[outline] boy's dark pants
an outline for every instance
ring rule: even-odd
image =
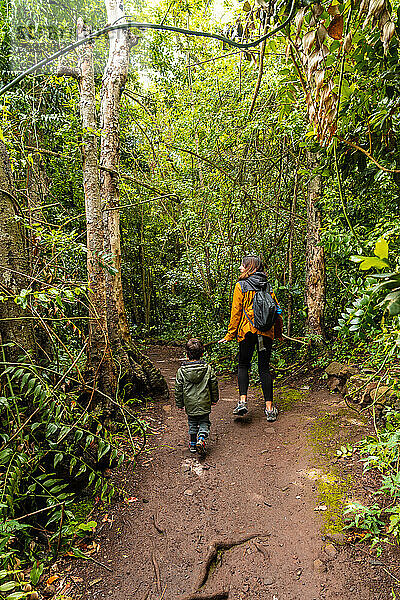
[[[189,434],[190,438],[192,442],[196,442],[198,437],[201,436],[207,439],[209,434],[210,426],[209,413],[204,415],[192,416],[188,416]]]

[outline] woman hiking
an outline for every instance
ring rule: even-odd
[[[270,294],[269,300],[272,306],[271,310],[276,313],[269,316],[272,320],[282,313],[275,296],[268,282],[261,259],[257,256],[247,255],[243,259],[239,268],[240,274],[239,280],[235,286],[230,320],[226,336],[219,341],[220,344],[237,338],[239,345],[238,382],[240,399],[233,412],[236,416],[243,416],[248,412],[247,403],[247,395],[249,383],[249,371],[253,354],[256,346],[258,354],[258,370],[265,402],[265,414],[268,421],[275,421],[278,414],[277,408],[273,406],[273,385],[272,378],[269,368],[272,345],[274,337],[274,324],[267,330],[258,330],[255,326],[255,319],[253,301],[257,292],[262,290]],[[268,319],[265,324],[268,328]]]

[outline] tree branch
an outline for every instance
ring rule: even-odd
[[[355,143],[344,139],[337,135],[337,139],[342,142],[349,146],[350,146],[366,155],[379,169],[385,172],[390,173],[400,173],[400,169],[389,169],[380,164],[377,160],[373,158],[371,154],[366,150],[359,146]]]
[[[159,24],[130,22],[109,25],[84,38],[77,41],[65,47],[48,57],[37,63],[22,73],[0,89],[0,95],[4,93],[13,87],[28,75],[33,73],[44,66],[75,49],[83,44],[96,39],[112,31],[131,29],[150,29],[175,32],[190,36],[200,37],[204,37],[221,41],[230,46],[241,49],[247,49],[257,46],[280,31],[290,23],[294,16],[296,7],[296,0],[291,0],[289,14],[285,21],[273,30],[258,39],[251,42],[243,43],[236,42],[222,35],[199,31],[194,31],[176,27]]]
[[[75,69],[66,65],[60,65],[56,73],[57,78],[58,77],[64,76],[66,77],[70,77],[77,80],[78,81],[80,81],[81,77],[80,73]]]

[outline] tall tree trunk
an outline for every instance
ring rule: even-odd
[[[141,394],[168,394],[167,384],[161,373],[140,351],[131,341],[122,293],[118,171],[119,165],[119,115],[121,93],[127,79],[129,51],[129,33],[121,31],[110,33],[110,45],[109,58],[103,76],[101,110],[101,127],[102,131],[100,155],[101,177],[99,171],[97,138],[94,133],[97,129],[95,110],[95,86],[94,82],[92,48],[89,43],[80,49],[80,73],[61,66],[57,74],[75,77],[79,80],[81,97],[80,106],[84,134],[83,147],[84,163],[83,167],[87,232],[88,256],[87,264],[90,292],[88,367],[96,383],[95,387],[105,394],[102,404],[104,415],[108,416],[114,409],[112,402],[120,386],[124,388],[125,396],[137,396]],[[124,7],[113,0],[106,0],[109,23],[121,19]],[[88,35],[81,18],[78,23],[78,36]],[[114,258],[113,270],[109,268],[108,255]]]
[[[95,85],[93,67],[93,45],[89,43],[79,47],[80,86],[80,109],[83,132],[83,173],[87,236],[87,270],[89,289],[89,333],[87,369],[93,381],[93,387],[98,387],[106,394],[111,397],[115,396],[117,389],[117,376],[112,356],[108,337],[106,303],[106,285],[104,263],[102,263],[104,234],[98,163],[98,145],[96,132],[97,126],[95,110]],[[81,17],[77,24],[77,36],[79,40],[89,34]]]
[[[120,160],[120,105],[121,95],[127,80],[129,64],[129,53],[133,40],[129,30],[118,30],[109,34],[109,55],[102,82],[101,105],[101,146],[100,157],[101,179],[101,197],[105,204],[103,215],[104,229],[104,251],[113,257],[115,273],[106,273],[107,327],[114,359],[118,365],[123,385],[132,386],[133,390],[168,394],[167,385],[159,370],[145,357],[131,340],[124,302],[122,286],[121,267],[120,218],[119,206],[120,196],[118,176]],[[124,22],[125,14],[122,0],[105,0],[108,23]]]
[[[9,159],[4,143],[0,141],[0,292],[7,300],[0,302],[0,328],[1,342],[14,344],[7,347],[6,352],[7,358],[12,361],[16,361],[26,351],[35,352],[35,345],[33,329],[33,321],[22,307],[14,302],[13,295],[18,295],[22,289],[30,288],[30,279],[26,276],[29,272],[28,258],[21,227],[16,220],[16,201],[14,197],[13,184]]]
[[[39,151],[31,153],[32,161],[28,160],[26,167],[26,179],[28,219],[30,229],[26,232],[27,240],[27,252],[29,263],[29,275],[34,276],[39,262],[41,261],[40,250],[38,246],[37,232],[34,225],[39,225],[46,221],[43,212],[43,206],[48,192],[49,182],[50,181],[46,174],[41,155]],[[52,340],[48,330],[43,322],[36,322],[35,331],[36,356],[39,361],[47,363],[51,362],[54,358],[54,348]],[[27,144],[30,150],[39,149],[42,145],[38,136],[38,132],[28,129],[27,133]],[[39,99],[33,91],[33,107],[36,111],[39,106]],[[37,283],[33,281],[32,288],[37,289]]]
[[[321,214],[318,205],[322,196],[322,177],[314,171],[318,166],[318,155],[307,151],[307,160],[310,173],[310,177],[307,188],[307,218],[306,263],[306,296],[307,316],[306,327],[309,333],[324,337],[325,280],[325,270],[324,251],[320,244],[321,220]]]
[[[29,218],[29,224],[32,225],[41,221],[44,221],[44,217],[42,209],[44,199],[47,192],[47,187],[46,175],[42,164],[42,160],[39,153],[34,153],[33,157],[32,164],[28,161],[27,168],[27,177],[26,186],[28,194],[27,198],[28,202]],[[35,142],[32,140],[32,136],[28,134],[28,143],[32,148]]]
[[[104,252],[112,255],[116,274],[107,273],[107,286],[110,293],[107,296],[107,307],[110,337],[113,341],[122,340],[126,343],[130,343],[130,337],[122,289],[121,266],[120,219],[120,197],[118,176],[120,157],[120,101],[122,92],[127,80],[129,64],[130,36],[129,30],[120,30],[109,33],[109,55],[102,82],[101,105],[101,147],[100,164],[102,169],[101,180],[101,193],[106,209],[104,213],[105,243]],[[122,0],[105,0],[108,23],[124,22],[125,14]]]
[[[293,193],[291,207],[289,225],[288,254],[288,288],[291,289],[293,284],[293,254],[294,232],[294,225],[296,209],[298,188],[298,165],[296,165],[296,169]],[[291,292],[289,292],[287,306],[287,335],[290,336],[292,328],[293,296]]]

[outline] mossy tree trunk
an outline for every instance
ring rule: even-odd
[[[115,272],[106,272],[106,301],[108,333],[114,359],[118,366],[122,385],[136,393],[141,390],[145,393],[160,393],[167,394],[167,385],[159,370],[143,355],[133,342],[130,335],[123,295],[121,270],[120,203],[119,181],[118,177],[120,162],[120,109],[121,95],[127,81],[129,65],[129,52],[134,41],[129,30],[120,30],[109,33],[109,52],[108,61],[103,74],[101,97],[101,139],[100,162],[101,176],[100,191],[104,206],[103,218],[104,228],[104,252],[112,256]],[[108,23],[124,22],[125,14],[122,0],[105,0]]]
[[[14,297],[18,296],[22,289],[29,289],[31,281],[29,277],[29,262],[21,226],[15,218],[18,211],[18,205],[15,198],[9,158],[4,143],[0,141],[0,294],[4,297],[0,303],[0,328],[1,342],[12,344],[5,349],[8,360],[15,361],[27,352],[35,353],[35,342],[33,328],[33,320],[23,306],[14,301]]]
[[[313,334],[323,339],[325,334],[324,329],[324,312],[326,299],[325,292],[325,271],[324,248],[320,245],[321,239],[321,214],[319,206],[322,196],[322,177],[316,170],[318,166],[318,154],[307,152],[308,167],[310,172],[310,177],[307,188],[307,227],[306,250],[306,288],[305,292],[306,296],[307,316],[306,326],[309,333]]]
[[[89,290],[88,294],[89,302],[89,336],[87,356],[87,374],[93,387],[99,388],[109,398],[113,398],[117,390],[117,374],[111,351],[108,333],[106,307],[106,282],[104,265],[102,261],[103,253],[104,235],[98,163],[98,144],[96,132],[97,128],[95,100],[95,86],[93,64],[93,45],[89,43],[79,47],[79,68],[80,110],[83,132],[83,174],[87,238],[87,271]],[[77,35],[78,39],[86,37],[89,33],[81,17],[77,24]]]
[[[102,132],[99,169],[99,152],[96,133],[98,126],[96,118],[92,47],[90,43],[81,47],[78,77],[80,92],[80,107],[83,130],[83,166],[88,255],[87,266],[90,291],[88,360],[87,364],[91,387],[103,393],[96,400],[101,400],[104,416],[108,416],[115,411],[114,399],[120,388],[124,388],[125,395],[134,396],[149,394],[167,393],[166,383],[161,374],[131,341],[123,300],[121,274],[121,247],[120,243],[118,170],[119,166],[119,111],[121,91],[127,79],[129,51],[127,34],[123,32],[122,42],[118,36],[111,35],[109,58],[103,77],[100,119]],[[108,17],[113,20],[120,17],[121,6],[113,2],[105,2],[113,5]],[[78,22],[78,36],[84,36],[88,34],[81,18]],[[113,264],[110,270],[106,255],[113,257]]]

